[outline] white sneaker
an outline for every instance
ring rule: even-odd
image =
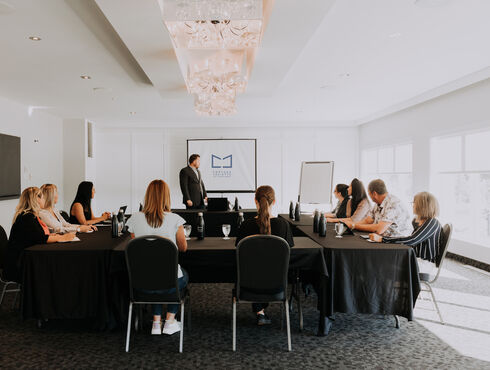
[[[167,321],[165,321],[165,323],[164,327],[162,331],[163,334],[171,335],[181,330],[181,323],[176,320],[175,320],[171,323],[170,323]]]
[[[160,321],[153,321],[151,333],[153,335],[161,335],[162,332],[161,323]]]

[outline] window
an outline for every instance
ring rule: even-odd
[[[431,174],[431,190],[439,200],[441,208],[441,221],[453,223],[454,229],[454,237],[458,239],[472,243],[489,246],[490,240],[490,131],[484,131],[459,134],[448,137],[433,138],[431,144],[432,169]]]
[[[407,206],[412,199],[412,144],[402,144],[400,145],[388,146],[370,149],[362,151],[361,175],[367,191],[367,186],[371,180],[379,178],[383,180],[388,188],[389,192],[399,197]]]

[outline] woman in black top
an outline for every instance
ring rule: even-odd
[[[37,244],[42,244],[63,241],[70,241],[75,237],[75,233],[68,233],[63,235],[55,234],[50,234],[48,227],[39,219],[39,213],[44,204],[44,199],[40,190],[36,187],[29,187],[23,191],[19,200],[14,217],[9,239],[6,256],[5,273],[8,280],[17,282],[21,282],[22,278],[22,258],[24,249]]]
[[[336,218],[338,219],[347,217],[347,206],[349,199],[348,190],[349,186],[345,184],[337,184],[334,190],[333,195],[339,200],[334,210],[330,213],[326,213],[325,216],[327,218]]]
[[[270,208],[275,202],[275,193],[272,187],[268,186],[261,186],[256,190],[255,197],[255,201],[258,212],[258,217],[244,221],[237,232],[236,246],[240,240],[248,236],[253,235],[261,234],[278,236],[286,240],[290,247],[294,247],[294,243],[291,229],[288,223],[284,219],[278,218],[271,218],[270,213]],[[270,318],[265,314],[264,309],[269,305],[266,303],[252,303],[253,312],[257,314],[257,325],[271,324]]]
[[[112,216],[110,212],[104,212],[101,217],[95,218],[92,211],[91,206],[91,199],[93,199],[95,195],[95,189],[92,182],[84,181],[79,184],[76,196],[70,208],[70,216],[69,223],[75,224],[86,225],[90,225],[98,223],[108,219]]]

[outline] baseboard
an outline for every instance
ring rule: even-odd
[[[485,271],[490,272],[490,265],[483,262],[479,261],[466,257],[456,254],[449,252],[447,252],[446,257],[455,260],[464,264],[472,266]]]

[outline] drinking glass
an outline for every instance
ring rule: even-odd
[[[336,234],[336,238],[342,238],[342,235],[344,231],[344,227],[345,227],[343,223],[336,223],[335,225],[335,229],[337,236]]]
[[[192,229],[192,225],[186,224],[185,223],[184,228],[185,236],[186,240],[190,240],[190,236]]]
[[[231,239],[227,236],[230,234],[231,229],[231,225],[227,224],[223,224],[222,227],[222,231],[225,237],[224,236],[223,240],[228,240]]]

